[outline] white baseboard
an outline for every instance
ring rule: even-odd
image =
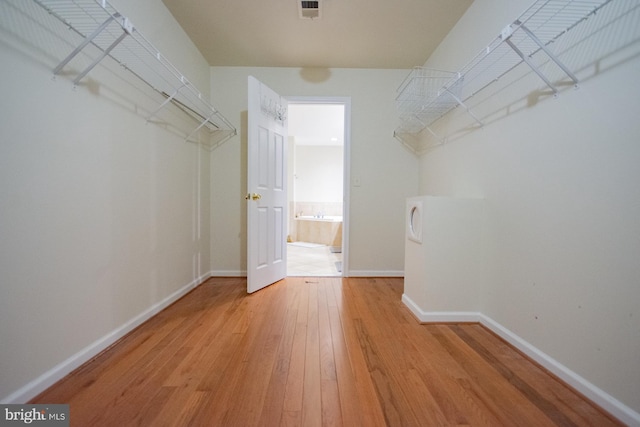
[[[210,277],[209,272],[184,286],[119,327],[91,344],[72,356],[4,398],[0,402],[4,404],[25,403],[45,390],[116,342],[137,327],[176,301]]]
[[[350,270],[348,273],[348,277],[404,277],[404,271],[394,270]]]
[[[390,270],[386,270],[382,271],[378,270],[350,270],[347,277],[404,277],[404,271]],[[247,275],[246,270],[212,270],[211,273],[211,277],[246,277]]]
[[[405,293],[402,296],[402,302],[407,306],[420,323],[446,323],[450,322],[465,323],[480,323],[481,315],[479,312],[428,312],[424,311],[409,297]]]
[[[482,313],[476,312],[428,312],[423,310],[404,293],[401,300],[421,323],[476,322],[486,327],[514,347],[539,364],[609,413],[629,426],[640,427],[640,414],[582,377],[537,348],[502,325]]]
[[[214,270],[210,272],[211,277],[246,277],[247,275],[247,271],[245,270]]]

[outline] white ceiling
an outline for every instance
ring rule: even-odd
[[[312,20],[299,18],[298,0],[162,0],[199,49],[211,66],[238,66],[328,68],[379,68],[406,69],[424,64],[431,53],[471,4],[472,0],[321,0],[322,17]]]

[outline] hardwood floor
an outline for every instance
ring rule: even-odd
[[[70,403],[71,426],[280,426],[452,426],[588,426],[621,425],[478,324],[420,325],[401,303],[402,279],[297,277],[287,279],[249,296],[244,278],[212,278],[33,400],[31,403]]]

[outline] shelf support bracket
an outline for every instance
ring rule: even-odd
[[[438,140],[440,144],[444,144],[446,142],[445,137],[440,136],[430,128],[431,127],[427,125],[416,115],[414,115],[414,118],[421,124],[422,128],[422,129],[426,129],[432,136]],[[395,136],[395,131],[394,134]]]
[[[185,84],[183,80],[183,84],[179,87],[158,106],[155,111],[154,111],[148,116],[147,121],[148,122],[153,118],[155,117],[158,112],[164,108],[168,103],[172,101],[182,88],[186,86],[186,82]]]
[[[542,79],[553,92],[555,97],[558,92],[554,86],[542,72],[538,68],[531,60],[531,59],[524,54],[508,37],[505,41],[524,62]]]
[[[395,131],[394,130],[394,135],[393,133],[394,138],[401,142],[404,147],[415,155],[418,156],[420,155],[420,152],[408,142],[404,140],[402,136]]]
[[[74,80],[74,85],[77,85],[81,79],[85,76],[109,54],[128,34],[125,30],[99,57],[95,59],[93,63],[91,64],[77,76]]]
[[[235,132],[231,132],[221,139],[217,141],[212,145],[210,149],[212,150],[218,147],[231,138],[237,134]]]
[[[519,21],[515,21],[515,24],[520,26],[520,27],[545,53],[558,67],[562,69],[573,82],[576,87],[578,83],[578,79],[572,71],[561,62],[533,32],[527,28],[524,24]]]
[[[483,122],[479,119],[463,101],[456,95],[450,90],[448,88],[444,88],[445,91],[450,94],[457,103],[464,108],[471,117],[482,127],[484,126]]]
[[[202,128],[206,123],[210,121],[210,119],[218,112],[214,111],[212,113],[202,121],[199,126],[194,129],[185,139],[188,140]]]
[[[80,52],[90,43],[115,19],[119,17],[117,13],[116,15],[109,16],[100,26],[95,29],[93,33],[86,37],[81,44],[76,47],[60,64],[53,69],[53,74],[56,75]]]
[[[424,127],[429,131],[429,133],[437,139],[440,143],[440,144],[444,144],[446,142],[445,137],[441,137],[437,134],[428,126]]]

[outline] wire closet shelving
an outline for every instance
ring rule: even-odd
[[[91,63],[76,75],[73,81],[76,86],[96,66],[107,57],[111,58],[163,96],[164,100],[146,119],[151,120],[169,103],[174,104],[199,124],[185,137],[188,141],[203,128],[209,129],[216,146],[237,134],[235,127],[216,109],[207,100],[201,92],[157,49],[144,36],[130,21],[105,0],[32,0],[83,38],[82,42],[64,59],[53,69],[54,75],[61,73],[69,63],[89,45],[96,47],[100,52]]]
[[[396,101],[400,122],[394,133],[395,137],[417,154],[421,154],[408,141],[407,136],[414,136],[426,129],[438,139],[443,140],[430,128],[435,122],[457,107],[463,107],[480,127],[484,125],[467,105],[467,101],[479,92],[498,80],[522,63],[526,64],[539,76],[555,95],[558,91],[554,84],[541,69],[542,61],[551,61],[577,86],[578,80],[574,73],[557,58],[550,48],[554,41],[595,14],[603,7],[614,0],[537,0],[515,20],[503,29],[497,37],[460,70],[456,72],[450,72],[418,67],[414,68],[397,90]]]

